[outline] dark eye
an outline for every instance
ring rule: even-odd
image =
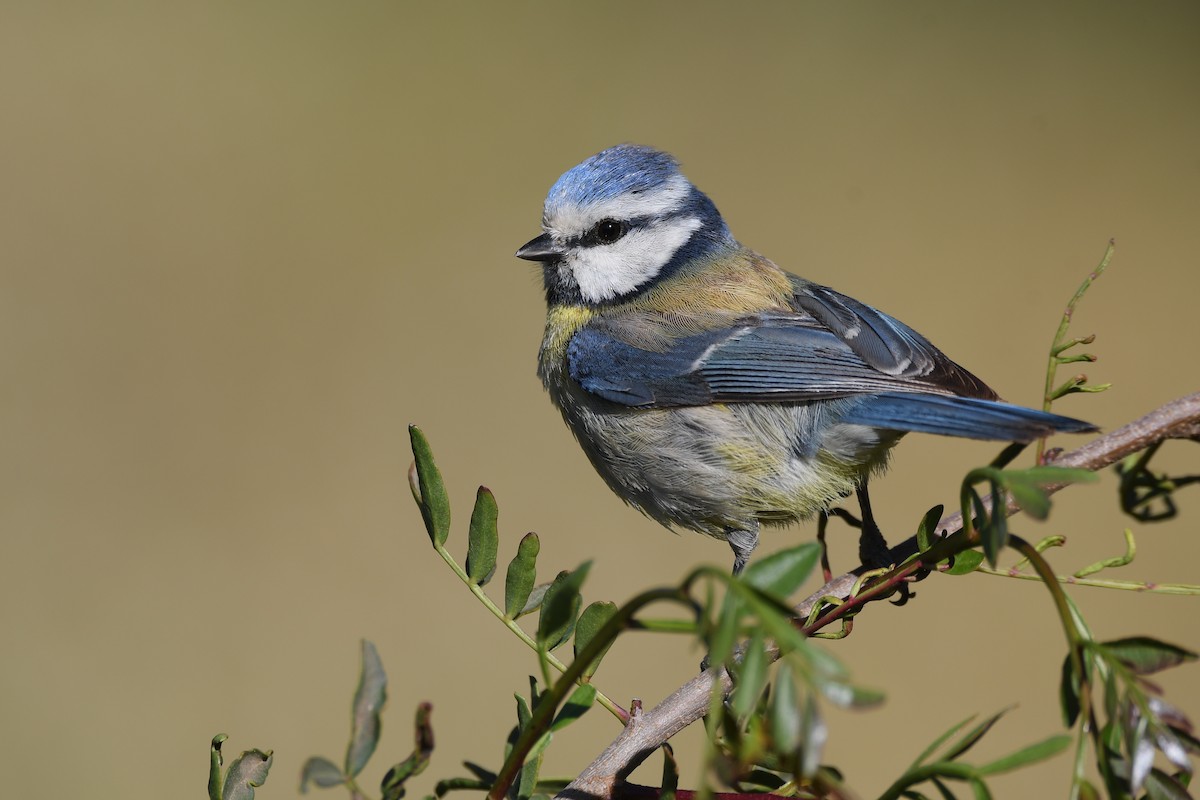
[[[597,242],[601,244],[610,244],[615,242],[624,236],[628,229],[627,225],[623,222],[611,219],[605,219],[597,223],[590,232]]]

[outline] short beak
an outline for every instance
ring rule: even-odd
[[[516,251],[516,257],[530,261],[547,262],[554,262],[563,256],[563,252],[556,248],[549,234],[543,234],[528,242]]]

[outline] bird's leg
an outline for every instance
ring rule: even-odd
[[[866,480],[856,490],[862,516],[859,546],[859,557],[861,563],[869,568],[879,568],[891,566],[892,561],[888,545],[874,518],[871,508]]]
[[[818,520],[818,526],[817,537],[821,550],[821,564],[824,582],[828,583],[833,577],[831,568],[829,562],[826,535],[827,524],[832,512],[828,509],[820,512]]]
[[[856,490],[862,515],[859,549],[860,562],[869,569],[889,568],[893,562],[888,545],[874,518],[871,508],[866,481]],[[891,602],[895,605],[903,605],[916,596],[906,580],[897,587],[898,597]],[[919,573],[915,580],[919,580],[926,576]]]
[[[735,577],[740,574],[747,564],[753,551],[758,544],[759,536],[758,526],[756,523],[752,529],[739,529],[727,531],[727,541],[735,556],[732,573]]]

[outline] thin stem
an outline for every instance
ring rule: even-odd
[[[1061,584],[1085,586],[1160,594],[1193,596],[1200,595],[1200,586],[1187,584],[1161,583],[1082,578],[1056,575],[1055,580]],[[1011,570],[994,569],[981,564],[975,571],[983,574],[1032,581],[1043,581],[1041,576],[1017,572]]]
[[[497,606],[479,585],[470,580],[468,575],[444,546],[435,546],[436,551],[481,603],[515,635],[537,654],[541,652],[536,640],[523,630],[514,620],[507,617],[504,611]],[[596,701],[624,724],[629,720],[629,713],[597,689]],[[567,672],[567,666],[554,655],[547,652],[544,660],[561,673]]]
[[[1056,332],[1049,354],[1044,391],[1043,404],[1043,411],[1050,411],[1055,394],[1054,382],[1058,365],[1065,362],[1060,356],[1065,348],[1063,341],[1077,305],[1095,280],[1105,271],[1110,262],[1115,250],[1115,240],[1110,240],[1098,266],[1086,277],[1068,303]],[[1046,440],[1043,438],[1038,440],[1037,463],[1043,463]]]
[[[537,742],[549,729],[554,715],[572,688],[582,677],[587,666],[602,654],[638,611],[649,604],[664,600],[675,601],[691,608],[691,601],[683,590],[676,588],[662,588],[642,593],[623,606],[602,626],[588,645],[563,672],[562,677],[541,695],[528,725],[518,738],[488,794],[488,800],[502,800],[522,767],[527,756]]]

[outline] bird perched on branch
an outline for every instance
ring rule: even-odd
[[[537,372],[597,471],[617,495],[667,527],[688,528],[728,542],[734,553],[734,573],[741,572],[758,542],[761,525],[783,524],[825,512],[839,499],[857,492],[862,512],[861,559],[874,567],[888,564],[887,546],[871,514],[866,482],[886,466],[890,448],[908,431],[1023,443],[1059,431],[1094,431],[1089,423],[1001,402],[994,391],[905,324],[857,300],[788,273],[735,240],[713,202],[685,178],[672,155],[644,146],[621,144],[590,157],[561,176],[545,197],[541,234],[520,248],[515,256],[542,264],[548,315]]]

